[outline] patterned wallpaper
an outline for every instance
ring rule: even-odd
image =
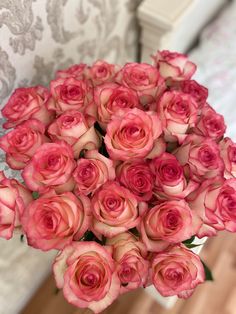
[[[47,84],[57,69],[66,67],[73,63],[78,63],[82,61],[86,63],[91,63],[100,57],[112,62],[123,63],[131,60],[136,61],[138,41],[138,29],[136,21],[136,9],[141,0],[16,0],[0,0],[0,107],[2,107],[10,94],[15,87],[26,85]]]

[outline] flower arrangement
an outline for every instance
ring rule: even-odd
[[[48,89],[41,86],[17,88],[1,112],[6,120],[4,127],[11,130],[0,139],[0,146],[6,153],[6,161],[10,167],[21,171],[23,184],[14,179],[8,179],[1,172],[0,183],[0,236],[10,240],[15,229],[20,227],[27,240],[29,246],[46,251],[56,248],[59,252],[52,266],[57,286],[69,302],[81,308],[90,308],[97,314],[111,304],[119,295],[139,287],[146,287],[153,284],[159,293],[165,296],[189,297],[197,285],[203,283],[210,274],[198,255],[191,251],[194,237],[214,236],[221,230],[236,232],[236,145],[230,138],[224,137],[226,127],[223,118],[207,102],[208,90],[191,78],[197,68],[185,55],[167,51],[159,51],[153,57],[153,65],[142,63],[127,63],[122,67],[99,60],[91,66],[79,64],[57,72]]]

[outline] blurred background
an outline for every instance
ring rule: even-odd
[[[97,59],[105,59],[111,62],[123,64],[129,61],[139,61],[150,62],[150,55],[158,49],[167,49],[187,53],[190,59],[199,66],[194,79],[209,88],[209,103],[220,113],[224,115],[227,126],[227,135],[236,141],[236,108],[235,104],[236,88],[236,1],[221,0],[52,0],[0,0],[0,104],[2,108],[15,87],[40,84],[45,85],[54,77],[55,71],[80,62],[91,64]],[[199,287],[188,301],[178,301],[174,298],[166,299],[151,291],[137,290],[121,297],[103,313],[109,314],[236,314],[236,235],[221,233],[217,238],[207,241],[200,253],[213,271],[215,282],[211,282]],[[51,273],[51,262],[56,252],[44,253],[27,247],[26,243],[20,241],[20,234],[9,241],[0,240],[0,314],[68,314],[91,313],[74,308],[66,302],[61,293],[55,293],[56,289]],[[4,163],[4,154],[0,152],[0,167],[9,177],[18,176]]]

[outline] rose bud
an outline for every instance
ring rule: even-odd
[[[199,184],[191,179],[189,180],[185,179],[184,170],[175,156],[169,153],[163,153],[161,156],[153,159],[150,164],[150,168],[155,179],[154,192],[160,200],[173,199],[184,199],[186,196],[197,188]]]
[[[149,64],[145,63],[127,63],[118,73],[116,79],[117,82],[137,92],[139,98],[142,105],[147,105],[154,101],[153,100],[158,98],[163,92],[166,89],[165,84],[163,79],[160,75],[156,68]]]
[[[117,178],[120,183],[131,191],[136,197],[138,201],[149,201],[152,197],[152,193],[154,182],[154,176],[151,171],[149,165],[146,161],[126,161],[118,166],[116,169]]]
[[[204,180],[209,178],[213,178],[217,176],[223,176],[224,169],[224,165],[223,161],[220,156],[220,151],[218,146],[212,139],[198,136],[191,135],[186,138],[185,142],[174,152],[181,165],[185,167],[185,171],[194,181],[200,182]]]
[[[99,85],[105,83],[114,81],[114,77],[119,70],[120,68],[121,67],[115,64],[110,64],[103,60],[97,60],[92,66],[86,69],[86,77],[91,80],[94,86]]]
[[[119,185],[117,182],[112,181],[104,184],[100,189],[96,191],[92,199],[92,204],[93,220],[92,229],[96,235],[103,235],[109,238],[126,231],[137,226],[140,221],[138,203],[134,195],[127,189]]]
[[[6,161],[12,169],[23,169],[29,161],[33,156],[38,148],[44,143],[51,141],[44,135],[45,129],[45,125],[38,120],[31,119],[26,121],[19,125],[14,129],[0,138],[0,146],[6,153]]]
[[[115,180],[115,171],[112,160],[102,155],[96,150],[91,150],[84,153],[84,158],[80,158],[77,162],[77,166],[73,172],[73,177],[75,181],[75,185],[74,194],[78,195],[82,194],[87,195],[91,193],[93,194],[98,188],[106,182],[110,180]]]
[[[161,251],[166,248],[172,243],[178,243],[188,239],[196,233],[200,226],[201,222],[197,215],[194,215],[187,202],[182,200],[174,201],[166,201],[154,207],[147,211],[143,218],[141,222],[141,237],[142,241],[146,246],[148,251],[155,252]]]
[[[51,81],[50,86],[51,97],[49,99],[47,103],[48,109],[55,111],[57,115],[61,114],[68,110],[76,110],[81,112],[85,112],[87,108],[92,105],[93,97],[92,90],[90,84],[85,80],[78,80],[73,77],[67,77],[63,78],[59,77],[58,79]]]
[[[197,121],[198,105],[194,99],[190,95],[177,91],[168,91],[163,94],[157,103],[157,112],[163,126],[166,142],[173,142],[178,141],[181,143],[185,138],[190,128],[194,126]]]
[[[188,60],[187,56],[183,54],[175,52],[171,52],[167,50],[162,50],[164,51],[157,51],[156,55],[152,56],[155,65],[163,78],[171,78],[175,80],[186,80],[190,79],[195,72],[196,70],[196,65]]]
[[[24,212],[21,219],[23,228],[26,235],[28,244],[33,247],[46,251],[53,249],[61,250],[66,245],[70,243],[74,240],[79,240],[84,234],[90,226],[91,219],[91,211],[90,202],[88,198],[84,196],[76,197],[72,192],[67,192],[57,196],[54,190],[50,190],[31,203]]]
[[[64,249],[56,258],[53,266],[53,270],[57,286],[59,289],[63,288],[63,294],[68,302],[80,308],[89,308],[96,314],[100,313],[114,301],[118,297],[120,290],[120,282],[117,273],[115,262],[112,258],[111,253],[104,247],[95,242],[85,242],[73,242],[64,248]]]
[[[14,179],[8,179],[5,177],[3,172],[0,172],[0,232],[0,236],[8,240],[12,237],[14,229],[21,226],[20,217],[29,203],[33,200],[31,192],[24,186]]]
[[[125,161],[131,158],[139,159],[140,158],[153,158],[159,155],[165,151],[165,143],[160,136],[162,132],[161,122],[154,112],[145,112],[136,108],[125,111],[124,115],[119,116],[119,115],[113,117],[112,121],[107,125],[107,132],[104,139],[107,150],[112,159]]]
[[[132,234],[127,232],[118,235],[112,238],[107,240],[106,244],[113,246],[113,257],[117,264],[118,275],[121,283],[121,288],[120,293],[124,293],[141,287],[145,287],[147,283],[149,267],[149,261],[146,260],[147,255],[147,251],[144,244],[137,240]]]
[[[225,168],[224,176],[226,179],[236,177],[236,145],[230,138],[226,137],[219,143],[221,158],[222,158],[224,162]]]
[[[66,141],[71,146],[74,153],[74,157],[77,159],[79,157],[80,153],[83,149],[89,150],[98,148],[100,145],[100,139],[94,127],[94,120],[92,117],[83,115],[83,114],[76,110],[69,110],[61,115],[50,125],[48,129],[48,133],[50,137],[53,141],[62,140]]]
[[[52,111],[48,110],[45,104],[48,99],[49,95],[48,91],[45,87],[40,86],[21,88],[16,89],[9,99],[7,103],[2,110],[2,115],[8,120],[2,126],[7,129],[12,128],[20,124],[24,121],[30,119],[36,119],[40,121],[45,125],[47,125],[52,121],[54,117],[54,113]]]
[[[199,135],[212,138],[213,140],[218,141],[222,138],[224,134],[226,129],[226,125],[225,125],[223,116],[217,113],[216,113],[214,109],[208,105],[205,105],[203,109],[199,120],[192,132]]]
[[[56,79],[61,78],[66,78],[73,77],[78,80],[81,80],[85,78],[85,71],[87,67],[87,65],[82,63],[78,64],[75,64],[66,69],[57,71],[56,74]]]
[[[170,296],[176,295],[180,298],[184,298],[185,299],[191,296],[195,289],[197,285],[203,283],[205,280],[205,273],[204,268],[199,256],[194,253],[190,250],[181,245],[177,245],[171,247],[165,251],[155,254],[153,258],[151,271],[152,275],[152,281],[155,287],[160,294],[165,297]]]
[[[128,108],[138,108],[142,109],[136,92],[131,89],[124,86],[119,85],[115,83],[108,83],[99,86],[95,88],[94,93],[94,100],[97,107],[98,112],[97,113],[98,117],[98,121],[102,128],[105,129],[107,125],[111,120],[112,115],[116,114],[118,111],[122,111]]]
[[[57,143],[46,143],[39,147],[35,154],[29,163],[27,164],[22,173],[22,176],[27,186],[33,191],[37,191],[42,192],[48,187],[52,187],[58,192],[71,191],[74,187],[74,181],[72,176],[72,172],[76,165],[71,147],[67,143],[63,142]]]
[[[226,180],[222,178],[215,178],[213,179],[205,180],[199,188],[188,196],[189,205],[199,216],[202,220],[203,224],[197,234],[197,236],[201,238],[205,236],[215,236],[217,232],[225,229],[231,232],[236,232],[236,179],[230,179]]]

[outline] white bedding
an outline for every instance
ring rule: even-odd
[[[202,35],[200,45],[189,54],[190,58],[198,64],[198,71],[194,78],[199,82],[209,88],[209,102],[216,110],[224,115],[228,128],[226,133],[236,141],[236,124],[234,121],[236,117],[236,106],[235,102],[236,94],[236,2],[233,2],[221,15],[219,18],[206,28]],[[14,314],[19,313],[22,308],[32,295],[49,272],[51,268],[51,261],[55,253],[45,253],[29,248],[25,244],[20,242],[19,235],[9,242],[0,238],[0,314]],[[0,164],[1,170],[6,169],[6,165],[2,161]],[[8,175],[13,176],[13,172],[6,170]],[[0,153],[0,160],[4,157]]]
[[[225,119],[227,127],[226,135],[230,136],[236,142],[236,60],[236,1],[233,1],[220,15],[220,16],[207,27],[206,27],[201,36],[200,44],[188,56],[198,65],[198,70],[194,78],[209,89],[209,102],[215,109],[215,110],[223,115]]]

